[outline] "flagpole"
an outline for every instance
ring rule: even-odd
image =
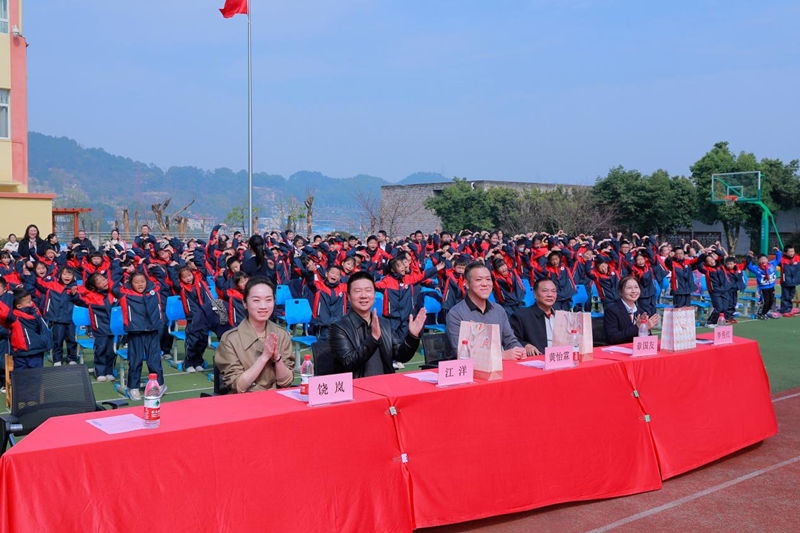
[[[253,158],[252,149],[252,51],[251,28],[251,8],[252,0],[248,0],[247,5],[248,29],[248,190],[247,213],[247,220],[246,229],[248,237],[253,235]]]

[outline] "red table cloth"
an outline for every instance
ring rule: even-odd
[[[264,531],[369,531],[408,532],[411,528],[409,499],[395,431],[386,399],[358,389],[352,403],[312,408],[271,391],[251,394],[188,400],[163,404],[161,428],[108,436],[83,420],[132,412],[141,416],[141,408],[63,417],[50,419],[4,455],[0,464],[0,501],[3,531],[23,532],[56,531],[73,532],[140,531],[149,525],[159,531],[181,532]]]
[[[360,379],[355,382],[357,387],[387,396],[398,412],[395,419],[402,448],[409,458],[405,466],[409,474],[415,527],[430,527],[530,509],[563,502],[619,496],[661,488],[661,481],[644,414],[635,398],[622,366],[598,359],[573,369],[546,372],[509,362],[504,362],[504,380],[491,382],[480,382],[443,389],[399,374]]]
[[[768,379],[757,342],[736,337],[733,344],[719,346],[699,344],[695,350],[681,353],[661,352],[657,355],[638,358],[595,350],[594,357],[622,362],[632,386],[638,393],[643,410],[651,417],[649,424],[664,480],[697,468],[776,434],[778,430],[770,395]],[[703,334],[697,338],[713,339],[713,334]]]

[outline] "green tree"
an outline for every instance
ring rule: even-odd
[[[240,205],[236,205],[227,215],[224,222],[230,229],[240,229],[244,231],[246,224],[247,203],[247,199],[244,199]],[[253,206],[253,218],[258,217],[258,208]]]
[[[444,187],[440,195],[430,197],[424,200],[423,205],[434,212],[442,221],[443,229],[452,232],[458,232],[464,229],[468,229],[472,231],[479,231],[493,229],[493,222],[488,194],[484,191],[474,189],[467,179],[455,177],[452,185]]]
[[[677,229],[691,224],[695,206],[694,195],[694,185],[686,177],[670,176],[668,172],[660,169],[649,175],[643,175],[637,170],[627,170],[621,165],[610,170],[606,177],[598,178],[594,190],[594,197],[601,206],[613,210],[622,229],[630,232],[667,234],[672,233]]]

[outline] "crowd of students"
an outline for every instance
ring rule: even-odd
[[[40,367],[47,352],[51,352],[54,365],[77,363],[77,347],[72,317],[73,305],[89,308],[95,355],[95,374],[97,381],[113,381],[115,357],[110,324],[113,307],[120,307],[128,344],[128,390],[132,399],[138,399],[143,362],[163,386],[162,355],[171,352],[173,340],[165,313],[167,297],[180,296],[187,320],[184,371],[202,371],[210,330],[219,335],[239,325],[246,315],[243,292],[249,278],[262,275],[277,285],[287,285],[294,298],[308,298],[312,309],[311,333],[326,341],[330,327],[348,312],[347,279],[356,272],[370,272],[383,296],[381,313],[397,339],[408,334],[409,316],[422,308],[425,295],[441,300],[443,324],[449,311],[466,295],[464,271],[469,263],[479,261],[490,270],[495,300],[511,318],[523,305],[527,292],[538,280],[550,279],[557,287],[552,309],[569,310],[580,286],[591,296],[593,287],[604,307],[620,300],[619,280],[630,276],[639,282],[636,307],[655,317],[658,290],[667,279],[673,306],[686,307],[699,289],[699,275],[705,278],[712,306],[707,325],[714,326],[722,315],[729,322],[736,322],[738,293],[746,288],[745,271],[754,274],[761,298],[757,319],[795,316],[792,302],[800,277],[800,258],[791,246],[775,251],[775,259],[751,253],[740,263],[718,243],[704,248],[696,240],[676,246],[659,241],[658,235],[610,234],[600,240],[591,235],[532,233],[510,236],[499,232],[422,233],[391,239],[383,230],[362,240],[337,234],[307,238],[293,233],[273,231],[244,240],[240,231],[227,236],[222,225],[214,227],[207,241],[153,235],[146,224],[129,247],[115,230],[98,250],[82,231],[63,248],[55,234],[42,239],[36,226],[29,225],[20,241],[12,234],[0,254],[0,353],[12,353],[15,368]],[[775,284],[781,283],[781,300],[775,312]],[[580,310],[591,311],[590,297]]]

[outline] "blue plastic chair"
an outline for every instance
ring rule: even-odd
[[[287,331],[292,335],[292,326],[299,324],[303,326],[303,336],[292,336],[292,341],[298,343],[295,349],[295,372],[299,372],[300,367],[302,362],[300,358],[300,349],[299,345],[303,345],[309,347],[317,342],[317,336],[307,335],[307,326],[311,321],[313,316],[311,307],[307,299],[290,299],[285,302],[285,318],[287,326]]]
[[[292,299],[291,291],[288,285],[278,285],[276,291],[276,305],[281,306],[285,305],[286,301]]]
[[[426,296],[424,298],[424,306],[426,310],[427,314],[433,314],[435,319],[436,323],[432,325],[425,325],[425,328],[428,329],[443,332],[445,332],[445,326],[438,323],[438,315],[442,308],[441,302],[432,297]]]
[[[572,297],[571,304],[573,309],[577,306],[583,306],[589,299],[588,293],[587,293],[584,285],[578,284],[576,287],[576,294]]]
[[[168,322],[169,333],[177,341],[183,341],[185,344],[186,336],[186,332],[182,330],[178,330],[177,321],[182,320],[186,320],[186,316],[181,297],[176,295],[168,297],[166,303],[166,308],[165,312]],[[178,361],[177,347],[177,343],[173,342],[170,360],[169,361],[170,366],[180,371],[182,370],[182,363]]]
[[[534,305],[535,305],[535,296],[532,289],[526,289],[526,291],[523,300],[522,306],[525,307],[530,307]]]
[[[110,320],[110,327],[113,337],[113,349],[116,356],[119,356],[119,369],[117,373],[119,379],[114,385],[114,390],[123,396],[128,397],[125,374],[126,368],[126,362],[128,358],[128,349],[122,349],[120,346],[120,340],[126,334],[124,326],[122,311],[121,307],[116,306],[111,309]]]
[[[76,341],[79,347],[78,352],[80,363],[84,364],[84,358],[83,349],[94,350],[94,338],[80,338],[79,335],[80,328],[85,327],[88,329],[91,325],[91,318],[88,308],[82,307],[75,305],[73,308],[72,321],[76,328]]]
[[[521,281],[524,288],[525,288],[526,292],[532,292],[532,289],[530,281],[527,279],[522,279]]]
[[[376,291],[375,296],[375,300],[373,305],[373,309],[381,316],[383,312],[384,294]]]
[[[494,292],[491,292],[489,296],[488,301],[493,302],[491,303],[496,303],[496,298],[495,300]]]

